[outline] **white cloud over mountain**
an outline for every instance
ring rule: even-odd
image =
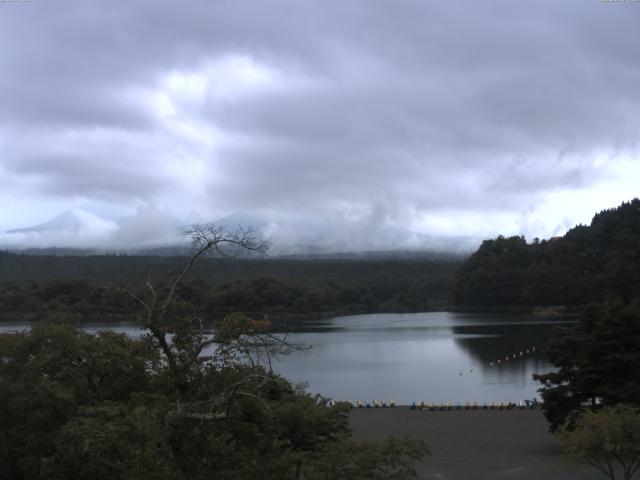
[[[0,235],[0,245],[8,247],[49,247],[54,246],[77,247],[83,247],[91,245],[103,245],[106,240],[119,230],[119,226],[116,222],[105,220],[96,215],[80,209],[75,208],[64,212],[47,222],[34,226],[10,230]]]
[[[273,244],[270,254],[320,254],[327,253],[392,250],[469,252],[481,241],[478,237],[450,236],[433,236],[407,230],[400,225],[391,222],[378,212],[373,215],[329,223],[325,219],[291,218],[269,219],[255,215],[234,214],[212,222],[232,232],[239,228],[252,228],[261,239],[270,239]],[[65,212],[42,224],[24,228],[10,230],[0,234],[0,248],[22,249],[29,248],[71,247],[113,251],[175,246],[186,246],[189,238],[184,234],[189,225],[181,225],[174,219],[154,209],[141,209],[134,215],[114,221],[106,220],[83,209],[73,209]]]
[[[111,238],[114,243],[168,241],[163,233],[175,217],[181,225],[244,211],[266,219],[293,245],[315,231],[322,245],[404,247],[431,237],[494,236],[500,233],[550,237],[640,193],[640,116],[638,3],[566,1],[513,2],[373,1],[290,2],[281,0],[217,2],[194,0],[187,4],[146,0],[124,3],[66,0],[63,9],[56,1],[3,4],[0,19],[0,106],[0,231],[43,222],[61,211],[77,208],[95,212],[98,204],[108,222],[144,211],[136,222],[120,225]],[[59,241],[81,242],[57,233]],[[310,222],[317,227],[295,233]]]

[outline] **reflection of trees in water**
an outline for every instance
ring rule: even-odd
[[[515,325],[504,325],[452,326],[456,345],[482,366],[484,373],[492,372],[499,376],[503,373],[510,375],[524,375],[532,369],[538,371],[546,371],[549,367],[545,354],[551,330],[553,326],[549,324],[523,324]],[[531,347],[535,347],[536,351],[531,353]],[[473,337],[468,335],[482,335],[484,336]],[[526,355],[526,349],[530,349],[530,353]],[[490,367],[489,363],[493,361],[493,367]],[[501,359],[500,365],[496,362]],[[517,358],[512,358],[515,353]],[[519,356],[522,350],[523,356]],[[504,359],[508,356],[509,360]]]

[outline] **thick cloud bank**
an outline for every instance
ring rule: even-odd
[[[640,3],[567,1],[520,2],[350,1],[306,2],[279,1],[101,2],[88,0],[36,1],[0,4],[0,219],[0,231],[43,223],[74,207],[101,217],[92,234],[40,238],[39,243],[77,244],[94,235],[116,245],[171,241],[175,225],[210,220],[243,211],[266,220],[265,230],[284,245],[314,245],[331,250],[419,248],[438,238],[471,237],[478,239],[500,233],[547,237],[559,234],[577,222],[588,222],[593,212],[638,195],[640,111]],[[14,233],[11,242],[26,242],[33,233]],[[133,216],[139,220],[123,224],[117,220]]]

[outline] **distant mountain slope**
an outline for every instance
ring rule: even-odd
[[[467,255],[480,244],[478,238],[462,236],[436,236],[415,232],[400,225],[363,219],[347,220],[343,218],[321,219],[308,216],[293,218],[275,218],[248,213],[235,213],[210,222],[232,233],[239,228],[252,229],[258,239],[269,239],[272,243],[270,254],[274,256],[328,257],[357,256],[370,256],[368,252],[379,252],[373,256],[385,256],[390,252],[395,256],[402,256],[407,252],[421,257],[424,253]],[[90,212],[80,209],[69,210],[42,224],[0,232],[0,248],[37,254],[36,249],[44,249],[45,254],[69,253],[75,250],[83,250],[81,254],[108,252],[159,255],[172,255],[188,253],[189,239],[184,234],[190,227],[158,209],[149,207],[140,209],[133,215],[115,220],[106,220]]]
[[[73,208],[62,213],[48,221],[37,225],[0,232],[0,247],[34,253],[36,249],[43,249],[46,255],[53,250],[55,254],[77,252],[87,254],[109,251],[127,251],[142,248],[155,248],[169,245],[173,246],[188,245],[177,222],[167,215],[150,208],[140,210],[134,215],[114,220],[107,220],[91,212],[78,208]]]
[[[87,232],[96,233],[109,233],[117,230],[118,226],[116,222],[105,220],[94,214],[81,209],[70,209],[44,223],[29,227],[10,230],[5,233],[10,234],[24,234],[29,235],[33,234],[46,235],[52,234],[77,235]]]
[[[80,209],[72,209],[62,213],[48,221],[37,225],[24,228],[13,229],[0,234],[0,246],[13,249],[62,247],[69,248],[88,248],[101,246],[105,241],[116,233],[120,227],[115,221],[106,220],[90,212]]]
[[[594,301],[601,301],[611,296],[618,296],[626,300],[640,294],[640,202],[637,198],[614,209],[603,211],[595,215],[590,226],[579,225],[569,231],[562,237],[529,243],[522,237],[501,237],[483,242],[479,249],[469,257],[457,274],[452,287],[453,303],[459,305],[493,306],[504,305],[581,305]]]

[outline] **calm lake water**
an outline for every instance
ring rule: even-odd
[[[439,312],[411,314],[373,314],[338,317],[306,323],[289,337],[292,341],[311,345],[311,350],[285,356],[274,363],[274,369],[295,382],[308,382],[308,390],[338,400],[393,400],[398,404],[417,402],[484,402],[517,401],[537,397],[538,384],[532,380],[533,373],[543,373],[553,369],[543,354],[553,325],[573,322],[509,314],[482,314]],[[114,330],[136,335],[140,333],[138,325],[127,323],[112,325]],[[28,328],[28,324],[0,323],[0,331],[12,331]],[[87,325],[87,330],[96,332],[106,325]]]
[[[411,314],[382,314],[347,316],[318,321],[296,334],[297,339],[311,345],[312,349],[306,353],[296,353],[283,360],[276,368],[292,381],[308,381],[310,391],[343,400],[393,400],[402,404],[415,402],[516,401],[537,397],[538,384],[532,380],[533,373],[545,373],[553,368],[547,361],[544,353],[552,325],[571,322],[536,318],[531,316],[440,312]]]

